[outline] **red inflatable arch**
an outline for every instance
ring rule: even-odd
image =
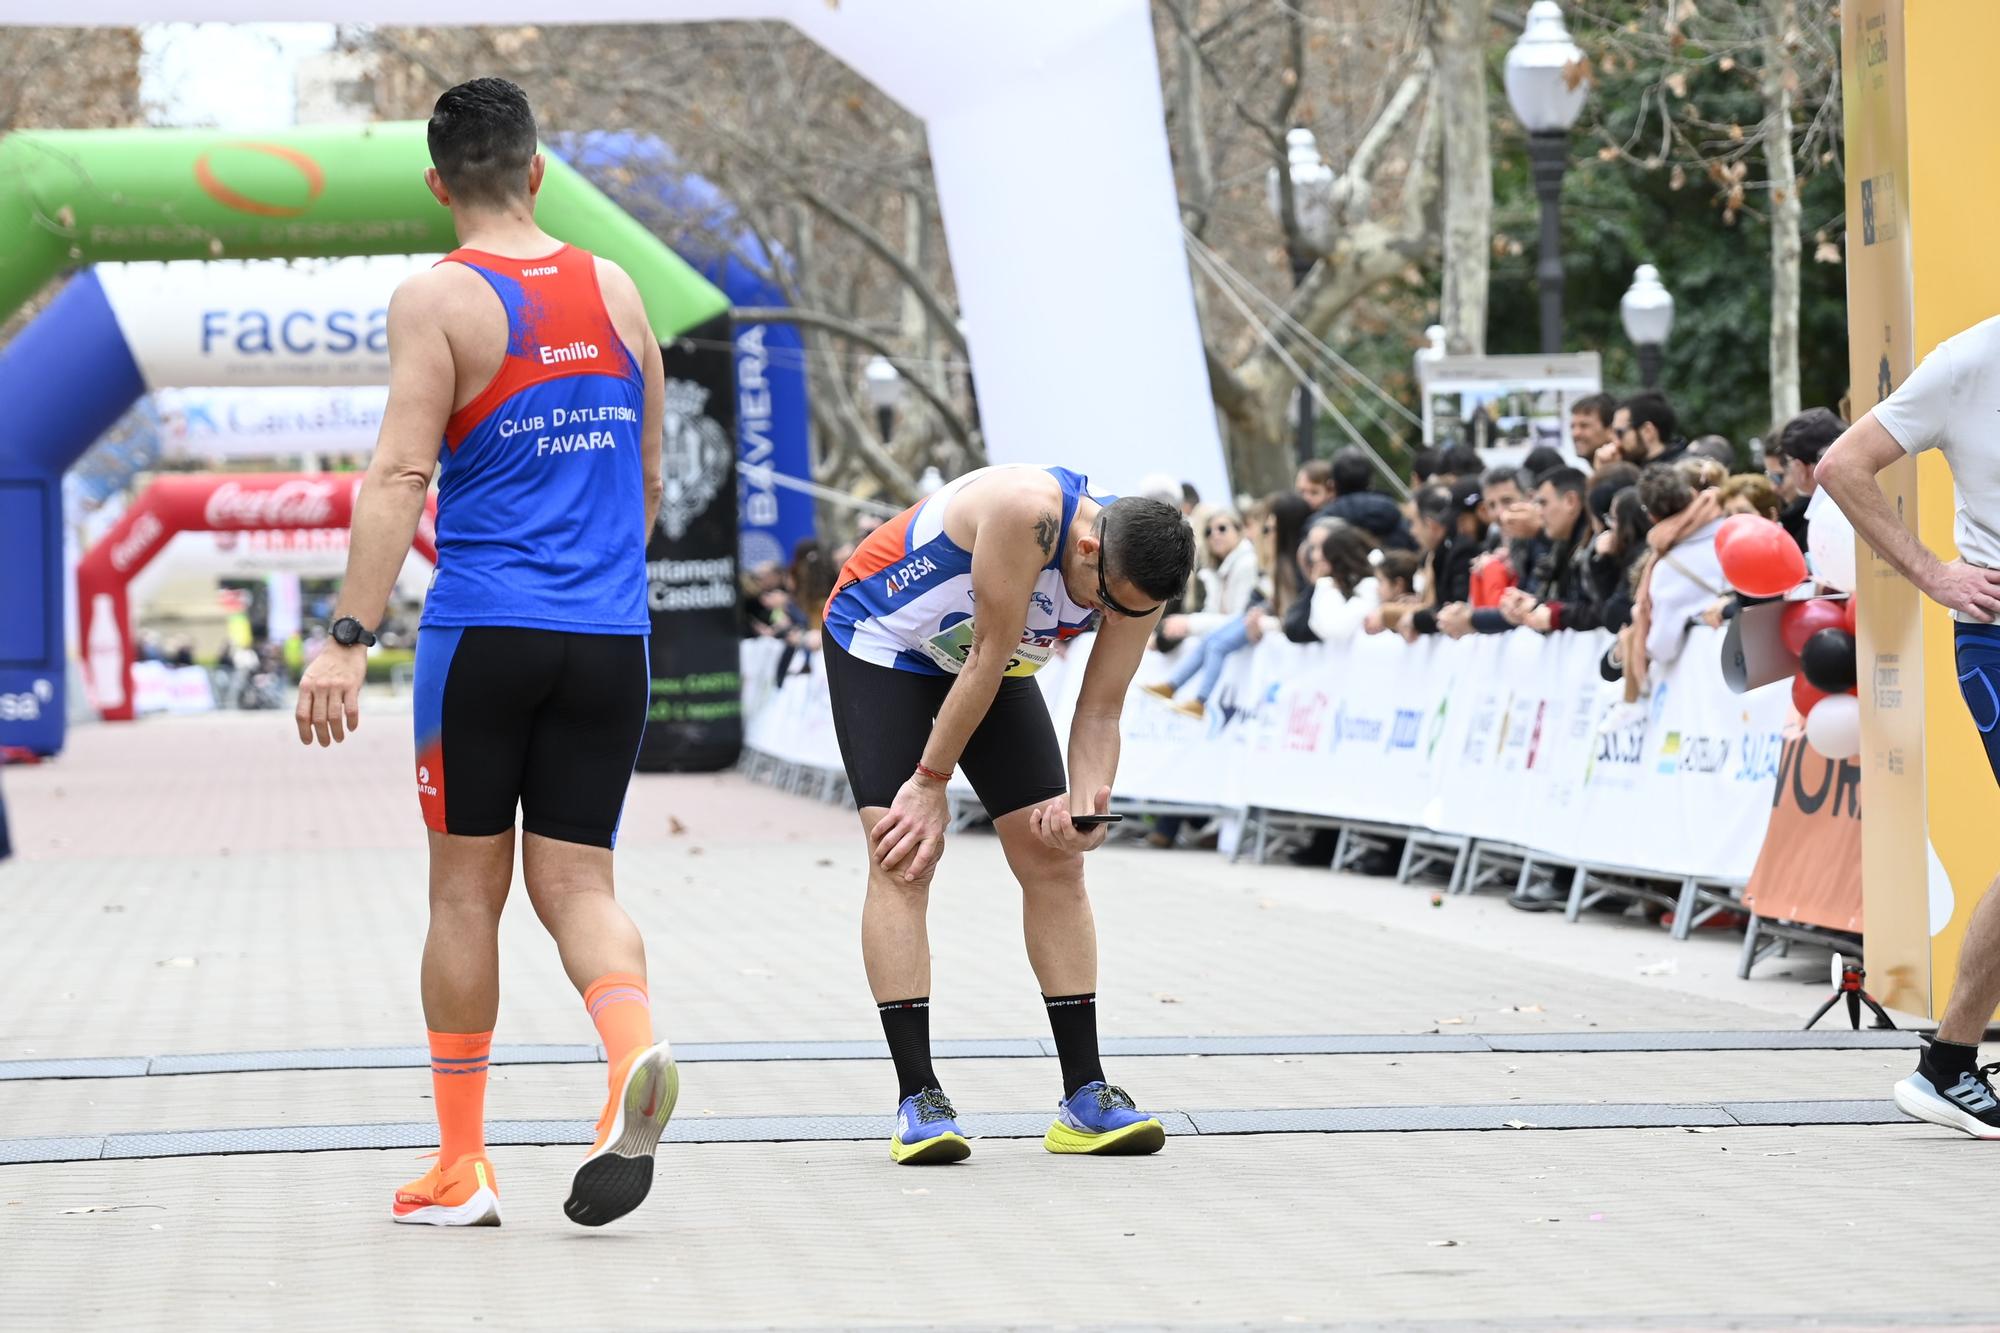
[[[134,717],[132,667],[135,655],[127,586],[177,532],[346,529],[351,523],[354,496],[362,481],[359,473],[309,474],[304,473],[170,475],[155,479],[109,532],[82,558],[77,571],[79,627],[83,660],[94,701],[105,720],[130,720]],[[435,564],[435,495],[429,498],[412,548]]]

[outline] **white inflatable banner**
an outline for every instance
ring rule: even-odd
[[[924,121],[943,225],[975,372],[989,456],[994,462],[1060,461],[1086,473],[1106,492],[1126,493],[1149,472],[1192,482],[1211,501],[1230,495],[1204,359],[1166,130],[1154,10],[1147,0],[1012,0],[944,4],[930,0],[568,0],[304,0],[284,7],[286,19],[401,25],[789,21]],[[269,0],[72,0],[54,15],[69,24],[133,24],[179,19],[245,20],[271,17]],[[284,333],[267,333],[275,309],[256,305],[240,330],[219,306],[208,344],[246,337],[238,373],[263,368]],[[51,21],[39,6],[0,6],[0,23]],[[161,310],[184,343],[193,310]],[[315,336],[309,314],[290,326],[298,342]],[[205,382],[357,382],[269,377]],[[1137,392],[1104,392],[1106,384],[1138,387]]]
[[[384,385],[388,377],[387,310],[390,295],[401,279],[434,263],[437,256],[395,256],[318,260],[180,261],[161,263],[106,263],[95,268],[106,297],[148,385],[217,386]]]
[[[162,451],[167,458],[195,460],[270,459],[313,455],[321,458],[345,454],[372,455],[387,397],[386,385],[325,387],[162,389],[153,396],[161,418]]]
[[[1746,880],[1763,841],[1790,703],[1782,683],[1738,697],[1721,680],[1718,631],[1696,628],[1679,660],[1662,672],[1649,700],[1626,706],[1619,684],[1603,682],[1596,667],[1610,638],[1600,633],[1539,636],[1528,632],[1407,644],[1392,636],[1363,637],[1346,646],[1295,645],[1273,636],[1233,657],[1203,721],[1190,718],[1138,689],[1127,699],[1117,796],[1127,800],[1280,811],[1413,828],[1527,847],[1552,859],[1725,881]],[[751,714],[746,735],[751,749],[813,768],[840,768],[822,677],[794,674]],[[1091,640],[1085,636],[1056,675],[1039,674],[1064,739]],[[1141,681],[1165,674],[1154,659],[1141,669]]]

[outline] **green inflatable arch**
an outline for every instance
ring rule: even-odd
[[[430,165],[423,122],[399,122],[360,127],[307,128],[253,137],[219,132],[146,129],[17,132],[0,141],[0,321],[11,315],[61,270],[102,261],[294,257],[443,252],[456,246],[450,215],[423,189],[422,172]],[[546,230],[623,266],[641,291],[656,336],[667,340],[726,311],[727,297],[569,166],[550,155],[536,212]]]

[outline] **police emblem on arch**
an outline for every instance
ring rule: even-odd
[[[733,443],[727,431],[704,410],[711,391],[692,381],[669,378],[665,384],[664,473],[665,493],[658,521],[659,528],[669,540],[681,540],[693,520],[709,507],[728,473]]]

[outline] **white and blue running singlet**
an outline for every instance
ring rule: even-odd
[[[956,675],[967,659],[973,640],[975,609],[972,582],[972,556],[944,533],[950,505],[965,486],[1000,469],[987,467],[964,475],[889,521],[865,538],[842,570],[825,615],[825,631],[856,660],[926,675]],[[1053,557],[1034,584],[1022,637],[1005,675],[1029,676],[1049,660],[1056,645],[1091,628],[1094,613],[1069,600],[1060,565],[1079,499],[1088,494],[1086,477],[1063,468],[1041,468],[1058,481],[1062,494],[1061,527]]]

